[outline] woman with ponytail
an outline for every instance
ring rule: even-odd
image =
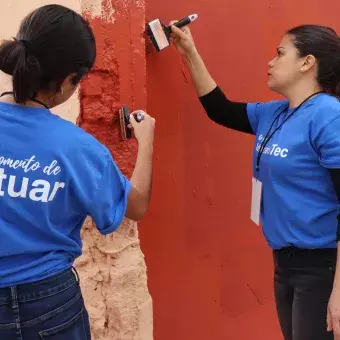
[[[37,9],[23,20],[15,39],[2,42],[0,46],[0,70],[12,76],[13,90],[2,94],[0,100],[0,330],[0,339],[9,340],[63,339],[90,340],[89,318],[84,303],[79,284],[79,278],[73,266],[75,259],[81,255],[82,246],[80,230],[87,215],[92,217],[100,233],[107,234],[115,231],[125,216],[138,222],[146,213],[151,193],[151,184],[153,141],[155,120],[146,114],[143,122],[137,123],[132,116],[130,121],[139,145],[136,166],[130,181],[122,175],[107,148],[77,126],[54,115],[50,109],[68,100],[75,91],[81,80],[94,66],[96,55],[95,37],[87,21],[70,9],[57,5],[48,5]]]

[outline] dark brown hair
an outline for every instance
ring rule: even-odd
[[[308,55],[312,55],[316,58],[318,67],[317,81],[324,90],[336,96],[340,96],[340,38],[334,30],[328,27],[316,25],[303,25],[291,29],[286,33],[293,36],[294,40],[294,44],[298,51],[300,56],[304,57]]]
[[[48,5],[39,8],[31,13],[22,21],[16,38],[10,41],[3,42],[0,47],[0,70],[12,76],[14,96],[16,103],[24,103],[30,98],[36,96],[37,92],[47,90],[59,91],[62,83],[68,75],[74,74],[73,83],[77,84],[90,70],[94,65],[96,54],[95,38],[87,21],[74,11],[59,5]]]

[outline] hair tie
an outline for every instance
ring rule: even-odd
[[[24,39],[19,39],[19,42],[23,44],[25,48],[28,53],[31,51],[31,44],[29,43],[30,42]]]

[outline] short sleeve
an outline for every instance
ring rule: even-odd
[[[128,197],[131,189],[131,185],[129,181],[121,172],[115,163],[109,150],[102,144],[96,142],[89,145],[81,151],[74,155],[72,164],[77,164],[72,176],[73,180],[74,194],[78,197],[78,201],[83,211],[93,219],[100,233],[105,235],[116,230],[123,220],[126,212]]]
[[[254,134],[258,133],[257,132],[258,127],[261,114],[264,109],[264,103],[248,103],[247,106],[247,111],[248,119],[249,121]]]
[[[93,200],[89,213],[95,222],[98,229],[104,235],[112,232],[116,230],[122,222],[126,213],[128,197],[131,189],[131,185],[127,178],[123,175],[113,160],[111,154],[107,154],[107,163],[104,169],[102,178],[99,184],[97,193],[94,195]]]
[[[338,116],[324,126],[318,134],[316,138],[315,143],[319,153],[319,160],[321,165],[327,169],[331,169],[340,168],[340,116]]]
[[[265,122],[272,121],[277,115],[279,113],[283,110],[288,107],[288,102],[285,100],[277,100],[273,101],[266,102],[250,103],[247,104],[247,113],[250,124],[254,134],[257,134],[258,127],[261,122]]]

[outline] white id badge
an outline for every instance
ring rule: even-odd
[[[253,177],[252,180],[252,191],[251,212],[251,220],[259,226],[260,218],[261,201],[262,197],[262,182],[259,180]]]

